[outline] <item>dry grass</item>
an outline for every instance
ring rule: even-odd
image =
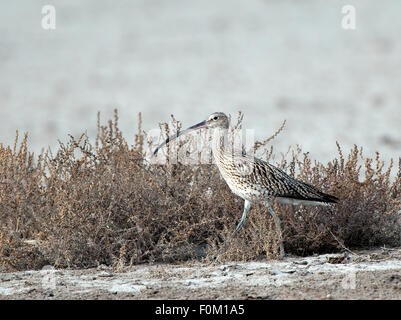
[[[118,266],[150,262],[174,262],[203,258],[215,254],[223,242],[230,238],[242,212],[243,201],[231,193],[213,164],[186,165],[170,163],[163,165],[151,165],[145,158],[147,135],[141,130],[141,118],[133,146],[129,146],[118,128],[117,112],[115,118],[105,126],[98,124],[98,135],[93,145],[85,134],[77,139],[73,137],[53,155],[48,151],[36,156],[28,151],[26,136],[19,143],[17,134],[14,146],[0,146],[0,270],[38,269],[49,263],[58,267],[90,267],[104,264]],[[386,168],[378,156],[374,159],[364,158],[361,150],[356,147],[345,156],[338,145],[339,155],[326,165],[314,162],[297,147],[288,161],[283,160],[277,165],[298,178],[316,185],[324,191],[342,199],[332,210],[322,207],[293,207],[286,205],[276,205],[276,211],[282,220],[284,244],[287,252],[302,255],[381,245],[398,246],[401,242],[400,236],[401,168],[398,164],[396,179],[389,178],[392,165]],[[255,206],[250,212],[246,227],[234,238],[221,258],[233,260],[251,260],[260,257],[276,257],[278,249],[275,225],[263,206]],[[165,134],[174,130],[167,125],[161,125]],[[255,148],[265,148],[265,143],[256,143]],[[265,157],[269,158],[272,154],[271,148]]]

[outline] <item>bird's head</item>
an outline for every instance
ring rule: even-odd
[[[207,128],[219,128],[228,129],[229,125],[229,121],[227,116],[224,113],[220,112],[215,112],[210,115],[206,121],[206,124]]]

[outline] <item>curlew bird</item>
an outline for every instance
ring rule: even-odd
[[[175,134],[169,137],[152,152],[154,157],[160,148],[178,137],[191,131],[203,128],[213,129],[212,150],[215,161],[222,176],[233,193],[244,199],[244,208],[241,219],[235,229],[234,234],[238,232],[245,225],[247,214],[251,207],[251,203],[256,202],[263,202],[267,207],[269,212],[274,219],[280,233],[280,256],[284,258],[284,248],[282,240],[280,219],[275,214],[271,202],[274,198],[280,203],[296,205],[330,205],[337,202],[338,198],[322,192],[313,186],[288,175],[282,170],[262,160],[250,155],[244,155],[241,151],[229,150],[227,140],[229,125],[229,118],[223,113],[217,112],[210,115],[207,120],[201,122]]]

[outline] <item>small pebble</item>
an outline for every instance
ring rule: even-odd
[[[99,274],[98,273],[98,277],[113,277],[114,275],[114,274],[107,272],[104,271],[102,272]]]

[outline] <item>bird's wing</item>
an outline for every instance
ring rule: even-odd
[[[256,183],[261,184],[267,190],[269,195],[276,197],[278,197],[317,202],[332,203],[337,202],[338,198],[324,193],[312,185],[296,179],[290,176],[282,170],[260,159],[253,157],[253,160],[247,157],[248,161],[253,161],[253,170],[250,178]]]

